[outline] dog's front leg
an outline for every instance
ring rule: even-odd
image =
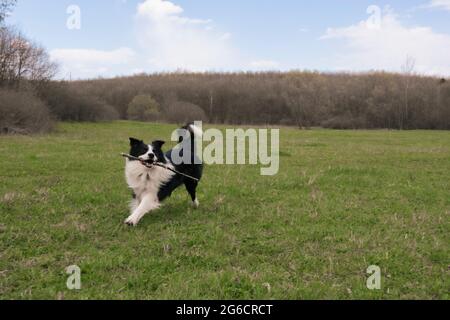
[[[131,225],[132,226],[136,226],[143,217],[149,212],[158,208],[159,208],[159,202],[155,200],[152,196],[148,195],[146,197],[145,195],[139,205],[129,217],[125,220],[125,224]]]
[[[139,201],[137,198],[134,198],[130,203],[130,214],[133,214],[134,212],[138,207],[140,202]]]

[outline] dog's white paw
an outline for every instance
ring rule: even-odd
[[[132,216],[128,217],[124,222],[124,224],[135,227],[136,225],[137,227],[138,221]]]
[[[193,201],[192,205],[194,209],[198,209],[200,204],[199,203],[198,199],[195,199],[195,201]]]

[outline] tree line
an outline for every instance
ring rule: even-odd
[[[156,116],[150,120],[181,122],[186,118],[203,120],[211,123],[243,125],[282,125],[295,126],[300,128],[321,127],[343,129],[373,129],[377,128],[396,129],[450,129],[450,82],[445,79],[404,73],[400,74],[379,72],[354,74],[348,73],[326,73],[299,71],[290,72],[230,73],[177,73],[145,74],[128,77],[69,82],[69,88],[94,96],[115,109],[121,119],[128,119],[130,103],[138,96],[147,96],[155,102],[150,104]],[[141,120],[149,120],[142,116]]]

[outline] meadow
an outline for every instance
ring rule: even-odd
[[[450,131],[375,131],[301,130],[286,128],[281,129],[280,170],[277,176],[260,176],[260,166],[207,166],[199,190],[200,209],[194,210],[184,189],[180,189],[158,211],[146,216],[137,228],[124,226],[131,194],[124,181],[124,162],[119,153],[128,151],[128,136],[140,137],[148,141],[158,138],[168,141],[174,125],[119,121],[111,123],[60,123],[54,133],[38,136],[1,136],[0,142],[0,299],[450,299]],[[67,290],[66,266],[77,265],[81,268],[82,290]],[[367,269],[371,264],[381,267],[381,290],[370,290],[366,288]]]

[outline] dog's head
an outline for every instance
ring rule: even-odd
[[[133,138],[130,138],[130,155],[138,158],[142,161],[152,164],[158,162],[165,163],[165,159],[164,154],[162,150],[162,146],[166,143],[163,141],[157,140],[148,145],[141,140]]]

